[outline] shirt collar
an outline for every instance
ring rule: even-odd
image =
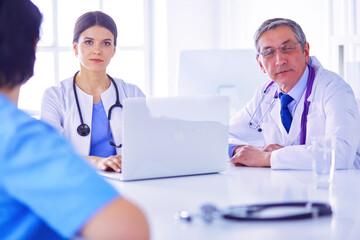
[[[296,102],[297,103],[299,102],[305,90],[307,85],[307,81],[309,73],[308,67],[307,66],[301,78],[300,79],[293,88],[289,91],[288,95],[290,95]]]

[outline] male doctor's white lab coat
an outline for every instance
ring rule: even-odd
[[[318,136],[335,137],[337,142],[336,149],[336,169],[360,168],[360,120],[358,108],[352,89],[340,76],[323,68],[319,62],[315,57],[311,57],[309,62],[315,71],[315,77],[311,94],[308,99],[310,104],[307,120],[306,142],[305,145],[300,145],[301,118],[304,107],[305,90],[301,99],[296,108],[289,133],[287,133],[281,121],[280,112],[280,100],[277,98],[271,106],[276,91],[280,92],[279,88],[277,84],[273,84],[266,93],[262,102],[260,102],[263,93],[269,82],[265,84],[257,90],[252,100],[230,120],[229,133],[229,146],[246,144],[260,146],[271,144],[278,144],[286,147],[272,152],[270,161],[272,169],[311,169],[312,165],[311,153],[309,147],[311,138]],[[256,124],[263,115],[263,120],[260,124],[262,132],[258,132],[257,129],[249,128],[249,121],[258,106],[260,106],[254,117]],[[266,113],[266,111],[270,106],[270,110]]]

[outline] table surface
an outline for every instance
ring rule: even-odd
[[[314,189],[312,171],[274,170],[267,168],[259,168],[237,167],[229,164],[228,169],[223,173],[158,179],[124,182],[106,179],[127,198],[139,205],[145,212],[150,223],[151,235],[153,240],[196,239],[314,239],[360,239],[360,170],[341,170],[335,172],[335,185],[333,189]],[[199,213],[200,206],[207,203],[213,204],[220,208],[225,208],[231,205],[253,204],[285,201],[317,201],[331,203],[334,216],[315,219],[296,220],[288,221],[256,222],[237,222],[221,219],[217,219],[211,223],[206,223],[200,219],[196,219],[190,223],[177,220],[174,215],[181,210],[185,210],[191,213]]]

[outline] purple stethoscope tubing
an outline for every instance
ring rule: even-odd
[[[300,141],[300,145],[305,145],[306,139],[307,121],[307,117],[310,105],[310,101],[308,101],[308,99],[311,94],[314,80],[315,76],[315,72],[313,68],[309,64],[308,66],[309,70],[309,74],[308,79],[306,91],[305,93],[304,108],[302,115],[301,122]]]
[[[310,105],[310,101],[308,101],[308,99],[311,94],[314,80],[315,76],[315,72],[312,66],[308,65],[309,70],[309,74],[307,84],[305,95],[304,106],[304,108],[301,119],[300,142],[300,145],[305,145],[306,140],[307,122],[307,117],[309,110]],[[274,84],[274,80],[268,84],[263,93],[262,99],[261,99],[260,103],[262,102],[264,96],[267,92],[270,87]],[[264,114],[258,122],[256,127],[254,128],[258,128],[258,131],[261,132],[260,124],[265,115],[268,111],[270,107],[265,111],[265,113]],[[250,126],[252,126],[252,120],[260,105],[260,104],[259,104],[250,120],[249,125]],[[269,105],[271,106],[273,104],[274,100],[278,98],[278,92],[276,91],[273,102]]]

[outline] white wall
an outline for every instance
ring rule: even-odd
[[[157,96],[175,95],[179,53],[181,50],[198,49],[214,49],[219,48],[219,10],[221,0],[173,0],[161,1],[155,1],[154,7],[155,9],[155,15],[159,14],[163,16],[165,10],[166,20],[165,18],[155,23],[154,40],[154,74],[153,78],[154,88],[154,95]],[[162,21],[166,21],[166,26],[164,26]],[[167,85],[167,89],[163,88]]]
[[[346,81],[350,84],[354,91],[356,97],[360,98],[360,0],[328,0],[331,7],[329,12],[332,18],[330,33],[331,37],[331,59],[332,65],[339,74],[343,76]]]
[[[224,32],[228,39],[223,39],[222,47],[227,48],[254,48],[253,36],[256,30],[265,20],[276,17],[289,18],[297,22],[303,29],[310,45],[310,51],[311,55],[317,55],[325,66],[329,66],[329,34],[328,7],[327,0],[305,0],[299,1],[279,0],[275,1],[263,0],[252,1],[236,0],[228,0],[223,2],[223,8],[228,9],[226,19],[222,24],[222,28],[229,27]]]
[[[175,95],[178,64],[178,55],[181,50],[233,48],[253,48],[253,35],[260,24],[267,19],[275,17],[283,17],[293,19],[301,25],[310,44],[310,54],[317,56],[324,66],[331,69],[330,62],[328,0],[305,0],[299,1],[279,0],[275,1],[263,0],[252,1],[244,0],[154,0],[154,40],[153,63],[154,68],[153,83],[153,96],[160,96]]]

